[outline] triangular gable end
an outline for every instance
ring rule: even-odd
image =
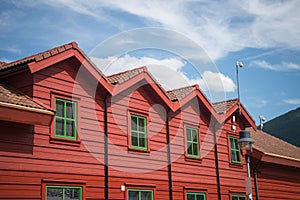
[[[245,123],[246,127],[251,127],[255,130],[256,130],[256,126],[255,122],[252,117],[243,105],[241,102],[239,106],[239,102],[237,99],[234,104],[224,113],[223,118],[223,122],[225,122],[228,118],[232,116],[232,114],[236,112],[240,114],[242,118],[244,123]]]
[[[108,78],[112,84],[115,84],[112,94],[116,95],[126,90],[136,84],[142,81],[146,81],[149,85],[161,99],[173,112],[174,110],[174,106],[172,102],[169,99],[164,90],[152,76],[149,71],[148,71],[146,66],[138,68],[132,70],[128,70],[128,71],[113,75],[109,77]],[[120,81],[116,81],[118,80],[114,76],[119,76]],[[134,75],[130,74],[131,72],[135,72]]]
[[[98,81],[110,94],[112,91],[113,86],[109,84],[105,76],[89,58],[78,46],[76,42],[72,42],[72,43],[67,44],[35,55],[34,59],[28,64],[31,73],[34,73],[50,66],[57,63],[72,57],[75,57]]]
[[[195,84],[197,85],[189,86],[193,88],[193,89],[189,94],[185,95],[182,99],[178,100],[175,104],[175,111],[179,109],[184,105],[193,99],[193,98],[198,97],[198,98],[203,104],[209,113],[213,116],[215,120],[219,121],[219,116],[215,110],[210,102],[201,90],[199,86],[199,85]]]

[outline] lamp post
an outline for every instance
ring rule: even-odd
[[[238,69],[239,67],[241,68],[243,67],[243,63],[238,61],[236,61],[236,75],[237,85],[238,99],[238,107],[239,113],[241,116],[240,103],[240,96],[239,81]]]
[[[246,152],[245,156],[247,169],[247,178],[245,182],[246,184],[246,191],[249,200],[252,200],[252,191],[251,182],[250,165],[250,156],[252,152],[252,145],[254,142],[254,141],[251,137],[250,132],[245,130],[241,130],[239,133],[239,138],[238,142],[242,151],[245,150]]]

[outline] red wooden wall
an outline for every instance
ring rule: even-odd
[[[2,80],[22,91],[36,100],[48,106],[53,108],[53,101],[55,97],[71,99],[78,103],[78,128],[79,140],[72,142],[53,138],[53,127],[21,124],[0,121],[0,199],[44,199],[44,187],[46,183],[84,186],[83,192],[84,199],[104,199],[104,98],[107,92],[74,57],[64,61],[30,75],[28,71]],[[150,188],[155,190],[155,199],[169,199],[169,194],[166,125],[166,116],[168,108],[151,87],[142,79],[140,82],[129,86],[127,90],[108,98],[108,138],[109,176],[109,199],[114,200],[126,199],[126,191],[121,191],[121,185],[127,188]],[[175,112],[168,111],[170,134],[170,143],[172,166],[173,200],[185,200],[184,192],[189,191],[205,192],[208,199],[218,199],[213,132],[210,122],[210,115],[196,96]],[[245,186],[246,168],[244,160],[242,165],[231,164],[228,141],[229,134],[238,137],[238,132],[245,128],[241,118],[236,113],[236,122],[232,121],[231,115],[217,133],[218,157],[222,199],[230,199],[230,194],[245,194]],[[282,199],[287,199],[285,195],[298,197],[299,177],[294,177],[298,169],[283,168],[273,165],[266,165],[260,169],[266,171],[259,176],[259,184],[262,199],[270,199],[277,195]],[[149,151],[136,151],[128,148],[129,120],[130,113],[146,116],[148,125]],[[194,159],[185,157],[185,126],[198,128],[200,143],[200,159]],[[232,130],[231,125],[237,126],[236,132]],[[280,175],[284,171],[284,178]],[[271,192],[275,189],[277,193]]]

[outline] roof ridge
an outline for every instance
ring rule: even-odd
[[[119,75],[134,71],[139,71],[137,70],[146,68],[146,66],[143,66],[135,68],[120,72],[113,74],[112,74],[106,77],[108,78]]]
[[[189,88],[193,88],[196,87],[194,86],[198,84],[196,84],[194,85],[188,85],[183,87],[177,88],[170,90],[165,91],[168,92],[172,92],[181,90]]]
[[[236,101],[239,99],[237,98],[233,98],[233,99],[224,100],[222,101],[214,102],[211,104],[218,104],[228,102]]]
[[[26,57],[10,62],[0,66],[0,70],[2,70],[15,66],[19,64],[27,63],[27,62],[35,60],[35,61],[39,61],[45,58],[47,58],[62,52],[72,48],[78,49],[78,45],[75,41],[68,43],[52,48]]]

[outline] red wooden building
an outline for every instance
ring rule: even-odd
[[[145,67],[138,68],[106,77],[74,42],[9,63],[0,63],[0,199],[45,199],[49,200],[66,199],[116,199],[136,200],[169,199],[179,200],[202,199],[226,199],[241,200],[246,199],[245,183],[246,171],[245,163],[237,144],[238,132],[249,127],[255,128],[255,123],[242,104],[239,115],[237,99],[212,104],[197,85],[169,91],[165,91],[156,81]],[[253,156],[253,170],[257,179],[252,184],[258,183],[258,193],[262,199],[273,198],[277,193],[272,192],[272,188],[279,188],[283,182],[287,187],[277,192],[282,199],[297,199],[297,190],[293,187],[299,187],[299,157],[287,158],[278,154],[273,158],[268,151],[261,150],[258,141]],[[256,141],[264,140],[267,136],[258,132],[253,132]],[[284,175],[274,176],[281,170],[290,171]],[[268,171],[268,173],[258,173],[261,171]],[[295,152],[300,151],[296,147]]]

